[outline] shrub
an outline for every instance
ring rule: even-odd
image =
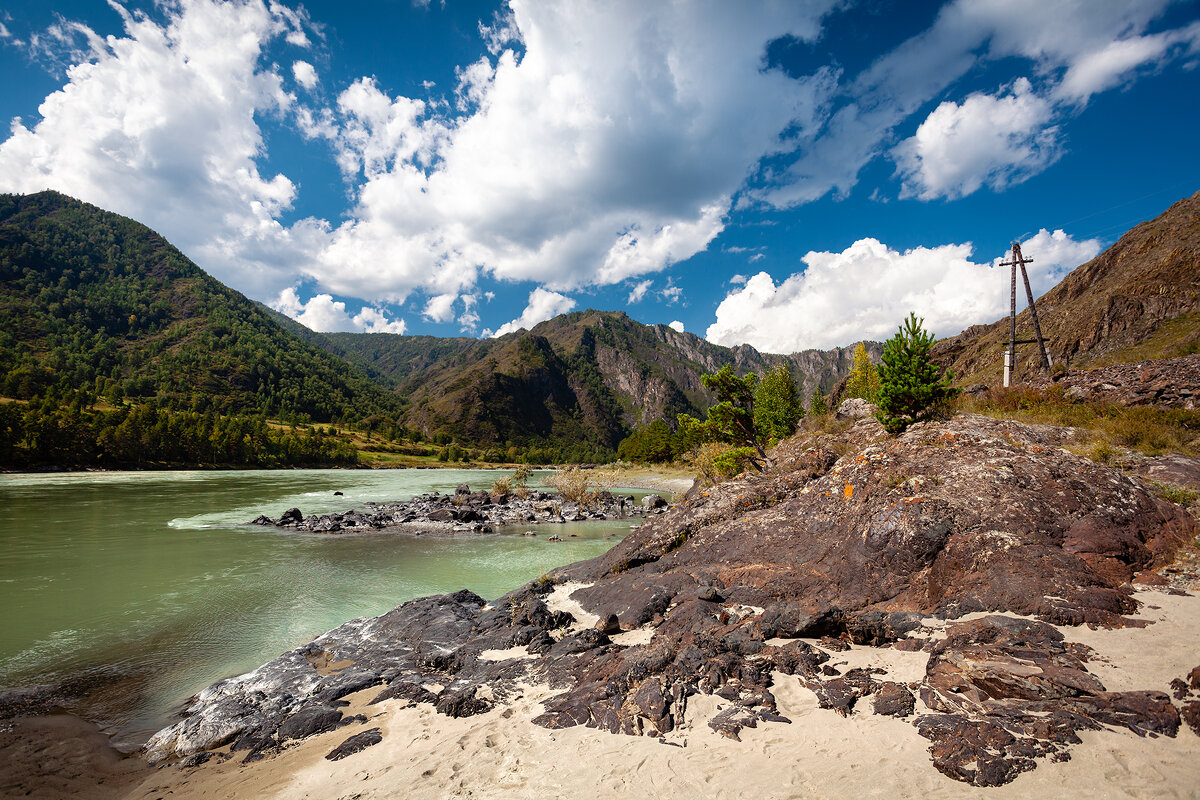
[[[589,477],[586,472],[575,467],[556,471],[546,482],[558,492],[561,497],[568,502],[575,503],[581,509],[586,508],[597,496],[596,490],[592,487]]]

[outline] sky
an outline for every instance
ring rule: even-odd
[[[1009,303],[1007,269],[994,265],[1019,241],[1038,295],[1134,226],[1200,189],[1200,0],[879,0],[478,2],[391,0],[0,0],[0,183],[0,193],[56,190],[146,223],[219,280],[315,329],[476,337],[501,335],[575,309],[622,310],[641,322],[668,324],[718,343],[783,353],[886,339],[911,310],[939,337],[1004,316]]]

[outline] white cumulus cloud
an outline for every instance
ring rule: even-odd
[[[313,65],[308,62],[302,60],[298,60],[293,63],[292,67],[293,75],[297,83],[307,89],[311,89],[317,85],[319,78]]]
[[[892,153],[904,182],[901,197],[915,196],[927,200],[943,197],[954,199],[973,193],[986,183],[996,190],[1025,180],[1054,163],[1061,151],[1057,143],[1058,127],[1050,124],[1054,111],[1049,101],[1036,95],[1027,79],[1019,78],[1010,93],[999,95],[974,93],[959,103],[947,101],[939,105],[918,128],[914,136],[898,144]]]
[[[316,294],[306,303],[301,301],[295,287],[288,287],[282,291],[271,305],[274,309],[290,317],[311,330],[321,332],[355,332],[404,334],[407,328],[404,320],[391,320],[381,310],[366,306],[354,315],[349,315],[345,302],[335,300],[329,294]]]
[[[680,333],[684,332],[685,328],[683,323],[678,320],[674,320],[668,324],[668,327]]]
[[[708,3],[702,8],[630,1],[559,4],[512,2],[511,11],[485,30],[494,53],[458,69],[457,106],[444,109],[415,99],[387,96],[366,79],[341,93],[330,133],[345,172],[361,181],[352,218],[329,232],[330,244],[318,254],[312,276],[338,293],[364,294],[368,286],[393,300],[417,289],[433,294],[463,291],[474,285],[481,272],[506,281],[532,281],[551,291],[612,284],[659,271],[704,249],[723,229],[731,200],[762,157],[786,146],[779,137],[787,127],[807,128],[833,85],[829,69],[799,80],[762,67],[766,43],[785,34],[812,41],[832,0],[805,5]],[[523,52],[507,45],[518,40]]]
[[[170,12],[164,24],[114,3],[112,7],[122,15],[126,35],[102,39],[78,23],[57,25],[58,38],[81,34],[87,49],[67,71],[67,85],[47,97],[38,109],[40,120],[30,125],[14,119],[11,134],[0,146],[0,190],[27,193],[52,188],[134,218],[158,230],[219,279],[259,296],[268,296],[295,277],[290,265],[302,259],[303,246],[277,220],[295,199],[296,187],[284,174],[261,174],[258,163],[265,146],[254,117],[256,113],[281,113],[293,105],[278,73],[260,62],[265,44],[293,29],[291,19],[259,0],[181,0],[163,5]]]
[[[972,244],[954,244],[897,252],[873,238],[859,240],[842,252],[810,252],[803,257],[805,269],[777,283],[764,271],[750,278],[743,287],[729,293],[716,309],[716,321],[707,329],[706,339],[721,345],[749,344],[764,352],[789,353],[805,349],[844,346],[863,339],[882,340],[890,337],[910,311],[925,319],[925,327],[939,337],[955,334],[969,325],[996,319],[1006,313],[1009,300],[1009,272],[990,263],[974,263]],[[1076,241],[1061,231],[1042,231],[1021,245],[1024,256],[1034,259],[1028,270],[1035,295],[1044,292],[1070,270],[1095,256],[1101,248],[1097,240]]]
[[[575,300],[559,293],[545,290],[539,287],[529,295],[527,306],[520,317],[502,325],[494,332],[487,331],[483,334],[496,338],[523,329],[530,329],[539,323],[572,310],[576,304]]]

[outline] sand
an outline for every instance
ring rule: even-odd
[[[662,740],[613,735],[582,727],[551,732],[530,723],[552,691],[543,686],[523,686],[519,696],[485,714],[458,720],[436,714],[431,707],[390,700],[378,706],[365,706],[375,689],[352,695],[350,713],[366,713],[369,721],[310,739],[270,759],[243,766],[238,757],[188,770],[171,767],[155,770],[127,796],[140,799],[305,798],[567,798],[930,798],[989,797],[1200,798],[1200,738],[1184,726],[1176,738],[1146,739],[1125,731],[1084,732],[1066,764],[1039,760],[1037,769],[1000,788],[978,789],[948,779],[931,767],[925,742],[909,722],[871,715],[867,701],[848,719],[818,708],[814,696],[795,679],[778,673],[774,690],[781,713],[793,720],[743,731],[741,743],[718,736],[704,722],[725,705],[719,697],[696,697],[688,705],[689,724]],[[1095,647],[1100,656],[1088,665],[1110,689],[1162,689],[1200,663],[1200,597],[1140,591],[1141,617],[1155,622],[1148,627],[1107,630],[1063,628],[1066,637]],[[884,668],[893,680],[909,681],[923,673],[926,654],[856,647],[833,655],[833,663]],[[336,763],[323,757],[348,736],[374,726],[382,729],[383,742]],[[521,657],[505,650],[490,657]]]

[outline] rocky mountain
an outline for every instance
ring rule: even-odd
[[[1077,268],[1037,301],[1039,320],[1053,363],[1081,368],[1154,358],[1170,358],[1200,351],[1200,192],[1177,202],[1158,217],[1133,228],[1099,256]],[[1008,317],[990,324],[973,326],[955,337],[938,343],[934,352],[940,361],[950,367],[961,382],[999,383],[1002,370],[1002,353],[1008,338]],[[1018,374],[1027,378],[1038,373],[1039,354],[1036,344],[1018,347]],[[1027,309],[1017,316],[1017,339],[1034,339],[1030,313]]]
[[[284,330],[253,302],[213,279],[152,230],[135,221],[51,191],[30,195],[0,195],[0,395],[28,400],[54,387],[91,389],[114,400],[153,398],[164,409],[305,416],[320,421],[362,418],[373,413],[400,413],[401,399],[372,382],[357,368]]]
[[[806,398],[818,387],[827,392],[851,368],[853,349],[810,350],[788,355],[763,354],[748,346],[725,348],[663,325],[642,325],[621,312],[583,311],[570,313],[497,339],[447,338],[385,334],[324,333],[325,347],[391,384],[411,405],[404,422],[431,435],[443,431],[461,440],[505,446],[548,441],[582,441],[611,450],[632,429],[663,418],[673,422],[678,413],[700,414],[713,400],[700,381],[701,375],[731,364],[739,373],[760,372],[782,364],[789,368]],[[869,352],[877,358],[880,345],[869,342]]]

